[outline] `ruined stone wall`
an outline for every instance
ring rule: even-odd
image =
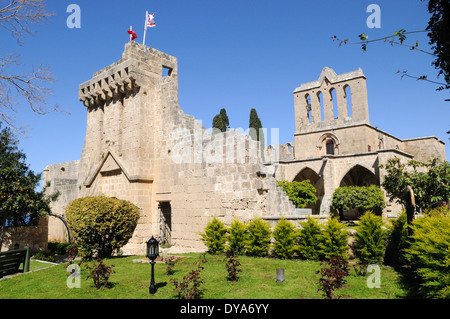
[[[278,185],[270,170],[261,162],[258,144],[249,137],[233,131],[213,135],[191,116],[184,114],[178,103],[178,75],[176,58],[154,49],[131,42],[126,45],[121,60],[95,73],[92,79],[80,85],[79,96],[87,111],[87,125],[86,136],[80,160],[73,163],[75,172],[71,176],[71,188],[60,189],[64,195],[52,208],[62,214],[69,201],[79,197],[105,195],[131,201],[141,209],[141,215],[136,229],[130,241],[123,249],[124,254],[144,254],[145,242],[152,236],[163,237],[170,228],[170,243],[184,251],[205,249],[199,235],[214,215],[228,224],[235,218],[246,220],[267,216],[274,218],[294,215],[295,208]],[[55,181],[61,164],[47,166],[46,179]],[[169,218],[162,210],[161,206],[169,207]],[[168,69],[168,76],[163,74],[163,68]],[[51,233],[59,232],[52,229]]]
[[[44,186],[47,186],[47,193],[52,194],[58,191],[60,194],[57,201],[51,204],[52,212],[61,216],[65,216],[65,209],[69,203],[79,197],[79,193],[81,186],[81,184],[78,179],[79,169],[79,160],[75,161],[49,165],[44,169],[43,176],[43,180]],[[60,219],[53,217],[48,217],[48,240],[56,242],[66,242],[68,238],[67,230]]]

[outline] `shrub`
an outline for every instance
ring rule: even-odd
[[[228,242],[228,250],[236,255],[240,255],[244,254],[245,250],[245,243],[247,240],[247,226],[242,222],[236,219],[234,219],[231,224],[229,229]]]
[[[198,299],[202,297],[203,291],[201,286],[205,281],[200,278],[201,271],[205,268],[201,265],[207,261],[200,256],[200,260],[198,262],[194,262],[194,265],[197,265],[197,269],[190,271],[188,275],[184,276],[182,280],[175,279],[171,279],[175,287],[176,292],[179,299]]]
[[[62,243],[52,242],[48,242],[48,250],[57,254],[58,255],[65,255],[66,253],[67,247],[71,244],[69,243]]]
[[[320,235],[320,245],[319,254],[323,260],[327,260],[334,256],[340,257],[344,258],[347,257],[347,251],[349,248],[347,241],[348,241],[348,233],[345,229],[345,225],[341,223],[335,218],[329,218],[324,228]]]
[[[401,265],[407,262],[404,257],[404,250],[409,247],[408,238],[408,231],[407,216],[405,212],[403,211],[398,218],[392,221],[389,232],[388,242],[386,246],[386,249],[384,261],[386,264],[397,265]]]
[[[170,276],[174,274],[176,272],[173,269],[177,261],[175,257],[171,256],[172,257],[168,257],[166,261],[167,267],[166,271],[166,275]]]
[[[104,264],[102,259],[101,258],[97,258],[97,260],[98,264],[96,263],[95,262],[91,268],[88,264],[86,267],[90,272],[87,278],[87,279],[92,278],[94,283],[95,288],[99,289],[103,286],[108,287],[109,285],[109,279],[112,273],[116,272],[111,268],[115,266],[114,265],[108,266]]]
[[[297,247],[298,252],[302,258],[312,260],[319,260],[320,244],[321,232],[321,228],[317,221],[313,218],[309,217],[305,222],[299,222],[302,227],[299,231],[297,242],[298,246]]]
[[[333,256],[327,261],[327,265],[323,267],[318,271],[316,271],[316,274],[320,272],[321,276],[319,280],[320,287],[319,287],[318,291],[322,290],[328,299],[335,299],[335,289],[341,288],[346,282],[346,278],[349,273],[349,269],[347,260],[341,257]],[[320,264],[322,267],[323,263]]]
[[[317,198],[315,194],[316,190],[309,180],[305,180],[301,182],[295,181],[290,182],[288,181],[278,181],[278,185],[283,188],[289,198],[297,208],[303,208],[309,205],[313,205],[317,202]]]
[[[365,211],[369,210],[373,210],[379,208],[383,208],[385,205],[384,196],[383,192],[379,186],[373,185],[367,186],[360,186],[338,187],[334,192],[332,198],[332,202],[331,207],[338,210],[342,218],[343,211],[357,208],[357,209]]]
[[[227,250],[225,259],[226,263],[226,269],[228,273],[227,280],[231,281],[235,281],[239,280],[238,273],[243,271],[238,267],[241,266],[241,265],[237,257],[233,252]]]
[[[381,217],[373,214],[372,212],[368,211],[361,217],[355,240],[354,249],[355,254],[361,263],[366,264],[375,264],[380,263],[384,255],[385,249],[385,242],[387,238],[387,234],[383,227],[383,222]]]
[[[248,239],[246,243],[246,251],[248,255],[253,256],[263,257],[267,255],[269,250],[270,246],[271,233],[269,224],[261,219],[260,217],[249,222],[248,227]]]
[[[205,233],[200,234],[202,238],[202,240],[208,248],[208,252],[212,254],[219,254],[223,252],[225,248],[226,236],[227,229],[223,222],[219,221],[215,216],[207,225],[205,228]]]
[[[53,253],[50,251],[39,251],[34,255],[34,259],[44,261],[51,262],[55,262],[56,260],[54,253]]]
[[[95,256],[102,258],[111,257],[114,252],[118,252],[120,248],[126,244],[131,237],[137,224],[140,215],[139,208],[128,201],[102,196],[97,197],[87,197],[74,200],[66,207],[66,216],[68,224],[71,229],[81,254],[85,259],[89,259]]]
[[[294,225],[290,222],[282,218],[275,227],[274,232],[274,240],[275,238],[274,247],[274,253],[278,258],[285,259],[291,259],[294,255],[295,250],[295,246],[296,230]]]
[[[415,271],[420,281],[420,286],[419,291],[429,298],[450,298],[450,221],[449,210],[446,214],[434,211],[415,220],[413,224],[413,232],[411,246],[405,250],[406,254],[405,256]]]
[[[69,264],[73,264],[72,263],[78,255],[78,248],[75,244],[71,244],[67,246],[66,253],[68,257]]]

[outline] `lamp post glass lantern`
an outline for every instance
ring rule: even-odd
[[[149,287],[150,294],[154,294],[156,291],[156,289],[154,277],[154,266],[155,262],[154,261],[159,255],[159,243],[152,235],[152,238],[148,240],[147,245],[147,256],[151,261],[152,268],[151,271],[151,278],[150,289]]]

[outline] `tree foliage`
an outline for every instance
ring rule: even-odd
[[[274,237],[274,253],[278,258],[283,259],[289,259],[293,258],[296,246],[295,244],[295,240],[297,233],[294,225],[290,222],[282,218],[275,227],[273,235]]]
[[[268,253],[270,246],[271,233],[269,224],[265,221],[260,218],[258,218],[249,222],[248,227],[248,238],[246,244],[246,251],[248,255],[253,256],[261,257],[265,257]]]
[[[220,113],[213,117],[212,125],[213,131],[216,131],[225,132],[229,126],[229,119],[227,115],[226,111],[223,107],[220,111]]]
[[[309,180],[305,180],[300,182],[296,181],[288,182],[290,181],[278,181],[278,185],[283,188],[289,198],[297,208],[305,208],[306,206],[315,204],[317,202],[317,198],[315,194],[316,190]]]
[[[18,142],[13,136],[10,128],[3,128],[0,133],[0,245],[4,237],[6,226],[21,226],[28,225],[39,216],[43,216],[50,211],[49,205],[51,198],[47,198],[44,194],[44,191],[37,191],[38,186],[42,175],[34,173],[26,162],[26,156],[22,151],[18,149]]]
[[[431,15],[427,26],[428,36],[430,40],[429,43],[432,47],[433,52],[437,58],[433,62],[433,66],[439,71],[438,76],[443,75],[446,83],[445,89],[450,89],[450,4],[448,0],[428,0],[428,11]]]
[[[346,258],[348,255],[348,236],[349,236],[344,224],[340,223],[336,218],[329,218],[322,231],[320,237],[320,255],[323,260],[327,260],[333,257],[339,257]]]
[[[301,228],[298,234],[297,243],[297,249],[301,257],[305,259],[312,260],[318,260],[319,258],[321,234],[321,228],[317,220],[309,216],[306,221],[300,222]]]
[[[399,158],[395,157],[388,160],[387,164],[380,167],[386,169],[386,174],[384,180],[381,185],[385,190],[387,195],[391,201],[395,201],[402,205],[406,205],[404,193],[407,186],[411,186],[414,192],[416,206],[418,206],[423,209],[435,206],[441,202],[450,202],[450,164],[446,161],[442,162],[437,159],[431,160],[427,163],[420,162],[415,160],[411,160],[406,163],[402,163]]]
[[[264,136],[262,132],[262,128],[263,128],[261,121],[255,109],[253,107],[250,112],[249,125],[250,132],[249,133],[251,137],[255,140],[262,142],[264,142]]]
[[[376,185],[371,185],[367,186],[356,186],[340,187],[335,190],[332,197],[332,202],[331,207],[338,210],[342,214],[343,211],[357,208],[358,209],[366,211],[368,210],[372,210],[376,208],[383,208],[385,204],[383,191]]]
[[[430,211],[422,217],[417,218],[413,224],[413,233],[410,247],[406,249],[406,257],[415,271],[420,281],[420,292],[429,298],[450,298],[450,206],[446,206],[443,210],[437,209]]]
[[[236,255],[243,255],[245,252],[245,244],[248,238],[247,229],[246,224],[242,222],[235,218],[230,225],[228,237],[228,246],[227,250]]]
[[[381,262],[384,255],[387,237],[387,233],[383,226],[383,222],[381,216],[377,216],[368,210],[360,219],[360,221],[356,235],[356,240],[354,246],[354,250],[355,254],[361,263],[366,264],[377,264]]]
[[[203,242],[204,242],[208,249],[209,253],[214,254],[218,254],[222,253],[225,249],[225,245],[227,237],[226,235],[227,229],[224,223],[217,219],[215,216],[207,225],[205,228],[205,233],[200,234]]]
[[[81,253],[85,259],[89,259],[93,257],[104,258],[110,257],[128,242],[132,235],[137,224],[140,214],[139,208],[129,201],[101,196],[97,197],[88,197],[76,199],[69,204],[66,209],[66,217],[71,230]]]

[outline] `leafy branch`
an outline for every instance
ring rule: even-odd
[[[336,35],[332,37],[332,41],[339,41],[339,47],[343,44],[350,44],[361,45],[363,51],[367,51],[367,45],[370,43],[382,41],[382,42],[386,42],[392,45],[397,45],[409,47],[412,51],[413,50],[419,51],[432,56],[436,56],[434,53],[419,49],[419,43],[420,42],[416,41],[415,45],[411,45],[404,43],[407,38],[408,33],[409,34],[427,32],[426,30],[412,31],[406,32],[405,28],[394,32],[392,35],[371,40],[368,40],[369,36],[364,33],[357,35],[361,41],[356,42],[352,42],[347,39],[339,39]]]

